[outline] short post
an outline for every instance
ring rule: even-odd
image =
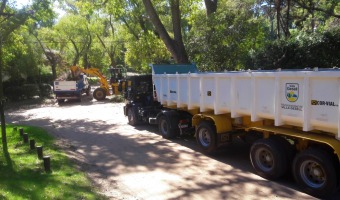
[[[28,143],[28,133],[24,133],[23,135],[23,139],[24,143]]]
[[[20,136],[23,136],[24,132],[23,128],[20,128],[19,130]]]
[[[30,149],[33,150],[35,149],[35,141],[36,140],[32,139],[30,141]]]
[[[50,163],[50,156],[44,156],[43,159],[45,172],[51,172]]]
[[[43,146],[38,146],[36,147],[37,151],[37,154],[39,159],[43,159]]]

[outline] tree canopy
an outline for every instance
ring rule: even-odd
[[[38,72],[51,73],[55,77],[72,65],[79,65],[83,67],[96,67],[105,72],[109,66],[123,66],[132,71],[145,72],[150,72],[149,63],[196,63],[201,70],[215,71],[264,68],[265,69],[283,68],[326,67],[340,67],[339,58],[339,45],[340,4],[338,0],[190,0],[183,1],[175,0],[36,0],[31,4],[18,9],[15,5],[16,0],[5,0],[1,5],[0,13],[1,19],[1,31],[2,37],[7,39],[3,41],[3,71],[9,77],[34,75]],[[60,11],[65,14],[57,16]]]

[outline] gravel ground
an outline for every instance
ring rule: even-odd
[[[214,157],[210,157],[200,153],[193,138],[182,138],[171,141],[162,138],[157,132],[157,126],[144,126],[132,127],[127,124],[127,120],[123,113],[123,103],[113,103],[108,100],[99,102],[85,96],[81,102],[66,102],[63,106],[58,106],[53,99],[38,105],[16,105],[6,109],[6,119],[9,123],[33,125],[45,128],[56,138],[59,145],[77,165],[79,169],[85,172],[98,190],[110,199],[193,199],[197,200],[216,199],[311,199],[314,198],[298,191],[291,177],[287,177],[279,182],[268,181],[256,175],[252,169],[248,156],[249,146],[242,143],[237,142],[224,151]]]

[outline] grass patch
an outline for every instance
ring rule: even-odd
[[[54,139],[43,129],[37,127],[21,126],[24,130],[24,132],[29,133],[29,138],[36,140],[36,146],[43,146],[44,155],[51,155],[51,173],[46,173],[44,170],[43,161],[38,159],[36,150],[30,150],[29,144],[24,144],[22,139],[18,131],[13,131],[13,126],[8,124],[6,128],[7,132],[8,148],[9,156],[4,154],[1,145],[0,152],[0,199],[38,199],[58,199],[62,200],[67,199],[106,199],[94,191],[89,180],[86,177],[84,173],[78,171],[75,166],[66,156],[63,152],[54,145]]]

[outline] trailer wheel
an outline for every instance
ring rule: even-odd
[[[138,123],[137,113],[136,112],[133,108],[134,107],[132,107],[128,109],[127,113],[128,119],[128,123],[133,126],[137,125]]]
[[[335,165],[333,163],[331,156],[327,153],[321,150],[313,149],[308,149],[304,151],[297,154],[294,160],[293,165],[293,174],[296,181],[303,190],[307,193],[311,195],[323,198],[327,198],[335,192],[337,188],[337,178],[338,178]]]
[[[291,172],[291,164],[293,161],[294,155],[296,154],[296,150],[294,146],[286,139],[280,136],[276,135],[272,136],[269,138],[275,140],[281,144],[279,145],[283,145],[286,158],[287,158],[287,171]]]
[[[206,121],[202,121],[198,126],[198,127],[196,131],[196,140],[200,147],[205,153],[210,154],[214,153],[217,149],[216,136],[216,131],[215,126],[211,123]]]
[[[158,124],[159,130],[163,138],[170,139],[174,138],[175,136],[176,135],[174,130],[170,128],[170,120],[164,115],[162,115],[158,120]]]
[[[101,88],[96,88],[98,89],[95,89],[93,93],[93,97],[98,101],[104,100],[106,97],[106,93],[105,89]]]
[[[254,143],[251,147],[250,153],[250,157],[253,167],[259,175],[267,179],[272,179],[270,180],[276,179],[282,176],[287,171],[288,165],[287,161],[287,157],[284,146],[276,140],[272,139],[260,139]]]

